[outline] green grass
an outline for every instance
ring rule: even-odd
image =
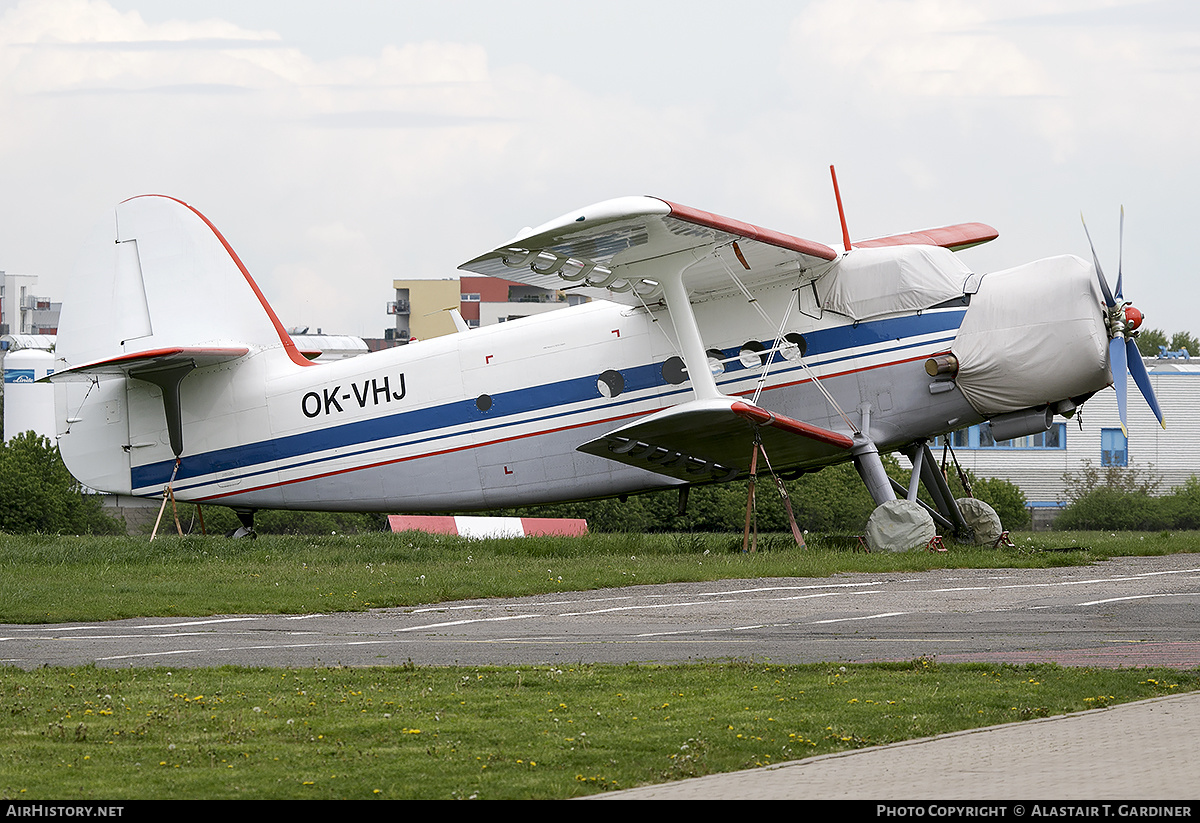
[[[146,798],[337,799],[563,798],[769,764],[948,732],[1095,708],[1199,688],[1198,671],[1068,669],[1054,666],[944,665],[923,658],[907,664],[782,666],[741,663],[677,666],[594,666],[497,668],[243,669],[0,669],[0,794],[7,799],[113,800]]]
[[[1093,563],[1117,556],[1200,551],[1200,532],[1154,534],[1058,533],[1014,535],[1015,548],[981,549],[949,545],[949,551],[870,554],[853,550],[854,541],[812,536],[807,549],[797,548],[789,536],[763,536],[757,553],[742,553],[740,536],[604,534],[580,538],[538,538],[479,540],[412,533],[306,536],[264,536],[252,541],[210,537],[95,537],[0,535],[0,624],[107,620],[139,616],[198,616],[221,613],[302,613],[359,610],[482,597],[501,597],[646,584],[758,577],[824,577],[841,572],[916,571],[937,568],[1055,567]]]
[[[775,666],[769,663],[701,663],[677,666],[401,667],[350,669],[0,669],[0,795],[8,799],[269,798],[563,798],[1091,708],[1200,688],[1200,671],[1075,669],[1053,666],[947,665],[923,658],[908,664]],[[596,535],[583,539],[468,540],[408,533],[259,538],[255,541],[199,538],[0,536],[0,623],[91,621],[136,616],[322,612],[665,582],[971,567],[1054,567],[1101,562],[1111,557],[1200,551],[1200,533],[1014,535],[1015,548],[981,550],[950,545],[947,553],[865,554],[852,541],[816,537],[801,551],[785,536],[767,535],[754,555],[740,552],[740,535]]]

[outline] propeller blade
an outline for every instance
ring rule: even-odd
[[[1146,368],[1134,340],[1126,340],[1126,346],[1129,371],[1144,398],[1163,428],[1166,429],[1163,414],[1154,394]]]
[[[1122,432],[1128,437],[1127,420],[1127,362],[1125,340],[1121,338],[1112,338],[1109,344],[1109,363],[1117,398],[1118,411]]]
[[[1127,418],[1127,373],[1132,376],[1139,390],[1162,427],[1166,429],[1163,415],[1152,388],[1148,374],[1135,340],[1125,335],[1125,320],[1122,314],[1110,311],[1114,328],[1110,332],[1113,336],[1109,342],[1109,365],[1117,398],[1118,412],[1123,433],[1128,437]],[[1095,268],[1106,306],[1112,311],[1123,299],[1123,244],[1124,210],[1122,205],[1120,215],[1118,270],[1115,296],[1109,289],[1085,221],[1083,226],[1092,252]]]
[[[1119,245],[1118,268],[1118,276],[1114,295],[1117,301],[1122,300],[1122,270],[1123,248],[1123,235],[1124,211],[1122,206],[1120,212]]]
[[[1107,307],[1112,308],[1116,303],[1105,278],[1093,244],[1091,238],[1086,226],[1086,221],[1083,221],[1083,225],[1093,256],[1094,264],[1104,298]],[[1122,380],[1124,370],[1122,368]]]

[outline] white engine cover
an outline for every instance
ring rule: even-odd
[[[1075,256],[1058,256],[984,276],[951,348],[960,363],[956,383],[976,411],[985,416],[1033,407],[1097,391],[1112,383],[1107,357],[1108,337],[1097,276],[1092,265]]]

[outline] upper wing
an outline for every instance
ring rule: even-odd
[[[599,203],[522,232],[513,240],[462,265],[461,269],[550,289],[608,290],[604,296],[625,302],[656,301],[663,294],[661,276],[685,270],[686,300],[666,300],[671,312],[691,313],[689,302],[773,282],[813,280],[828,271],[841,255],[828,246],[651,197],[629,197]],[[726,396],[705,396],[697,390],[701,398],[654,414],[581,445],[578,450],[691,482],[731,479],[748,471],[754,442],[759,438],[779,466],[820,465],[842,459],[854,443],[849,436],[794,420]],[[997,232],[981,223],[960,225],[865,241],[856,246],[933,245],[955,250],[993,239]],[[703,342],[695,331],[682,343],[686,361],[690,349],[702,363]]]
[[[652,197],[625,197],[599,203],[521,232],[515,239],[460,266],[464,270],[550,289],[574,289],[602,293],[604,297],[630,303],[657,299],[662,289],[653,274],[653,260],[689,250],[698,258],[688,267],[687,286],[694,298],[739,288],[731,273],[744,283],[762,283],[785,277],[818,277],[840,254],[829,246]],[[862,248],[897,245],[934,245],[956,251],[996,239],[996,229],[981,223],[965,223],[855,242],[852,246]]]
[[[858,248],[870,248],[900,245],[923,245],[940,246],[955,252],[988,242],[998,237],[998,232],[992,227],[982,223],[972,222],[921,230],[907,233],[853,242],[852,246]]]
[[[737,287],[730,273],[759,282],[811,272],[814,277],[839,254],[828,246],[651,197],[626,197],[599,203],[525,231],[507,243],[462,265],[460,269],[552,289],[588,288],[608,291],[607,298],[631,301],[657,299],[662,288],[653,275],[653,260],[681,252],[692,252],[698,259],[688,268],[687,285],[693,295],[713,293]]]

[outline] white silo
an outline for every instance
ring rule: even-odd
[[[35,382],[53,373],[54,355],[48,351],[33,349],[21,349],[7,353],[4,359],[3,417],[4,435],[6,441],[21,433],[31,430],[48,438],[53,444],[56,435],[54,387],[48,382]]]

